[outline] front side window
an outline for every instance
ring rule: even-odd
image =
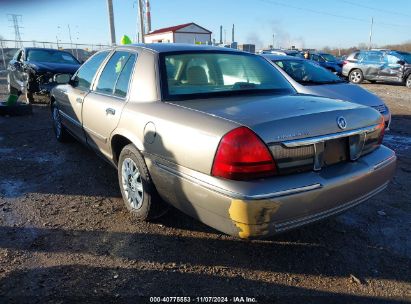
[[[87,90],[90,88],[93,78],[101,64],[108,55],[109,51],[103,51],[98,53],[93,56],[81,66],[74,78],[74,83],[73,87],[75,87],[83,90]]]
[[[399,56],[401,56],[403,60],[407,63],[411,64],[411,53],[403,52],[397,52]]]
[[[304,60],[275,60],[274,63],[281,68],[291,77],[296,81],[304,85],[326,84],[335,83],[345,82],[337,76],[331,72],[320,66],[311,62]]]
[[[281,74],[276,70],[263,58],[255,55],[238,53],[218,52],[194,52],[190,53],[162,54],[161,59],[163,88],[165,99],[183,99],[199,97],[203,98],[222,95],[241,94],[251,94],[267,92],[286,93],[290,93],[294,92],[291,86]]]
[[[394,64],[398,64],[398,61],[401,60],[399,57],[393,55],[387,54],[384,57],[386,65],[387,64],[392,65]]]

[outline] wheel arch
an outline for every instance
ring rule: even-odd
[[[111,137],[110,146],[111,144],[112,158],[114,163],[117,167],[118,163],[119,157],[122,150],[126,145],[132,144],[141,152],[144,148],[144,147],[140,140],[135,136],[127,132],[115,132]]]

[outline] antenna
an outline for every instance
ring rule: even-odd
[[[12,14],[8,14],[7,16],[9,17],[9,21],[13,23],[13,26],[9,26],[13,28],[14,28],[15,40],[15,47],[17,48],[21,48],[22,46],[20,30],[20,28],[22,28],[19,24],[19,22],[22,22],[22,15]]]

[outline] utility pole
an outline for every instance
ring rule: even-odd
[[[145,43],[145,39],[144,22],[144,18],[143,5],[142,0],[138,0],[139,15],[140,23],[141,43]]]
[[[373,26],[373,18],[372,16],[371,21],[370,33],[369,38],[369,50],[370,50],[372,46],[372,42]]]
[[[149,0],[146,0],[146,15],[147,29],[147,33],[150,33],[151,31],[151,10]]]
[[[275,33],[273,33],[272,37],[273,41],[272,48],[275,49]]]
[[[114,20],[113,5],[112,0],[107,0],[108,13],[109,17],[109,24],[111,43],[113,45],[117,44],[116,43],[115,31]]]
[[[9,21],[13,23],[13,26],[9,26],[13,28],[14,28],[15,42],[15,47],[18,48],[22,47],[21,36],[20,32],[20,28],[22,28],[19,24],[19,22],[22,22],[22,15],[12,14],[8,14],[7,16],[9,17]]]

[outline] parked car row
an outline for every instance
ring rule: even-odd
[[[391,116],[389,109],[381,98],[357,85],[351,84],[320,66],[308,60],[290,56],[282,56],[265,54],[264,57],[279,67],[287,79],[299,93],[309,94],[342,100],[343,101],[348,101],[372,107],[379,111],[384,116],[386,129],[390,126]]]
[[[260,238],[307,224],[344,211],[368,199],[386,187],[395,170],[396,157],[394,152],[382,144],[385,127],[384,117],[376,110],[366,105],[322,97],[314,96],[317,82],[319,90],[338,98],[358,87],[344,83],[331,73],[311,63],[298,59],[293,63],[286,57],[273,63],[261,56],[224,48],[178,44],[146,44],[121,46],[98,52],[80,67],[75,74],[58,74],[53,78],[59,84],[51,90],[50,99],[53,126],[57,140],[62,142],[73,136],[105,158],[117,169],[120,189],[127,209],[139,220],[148,220],[164,213],[166,202],[210,226],[225,233],[242,238]],[[356,94],[362,94],[374,106],[372,96],[360,91],[352,94],[352,100],[358,101]]]

